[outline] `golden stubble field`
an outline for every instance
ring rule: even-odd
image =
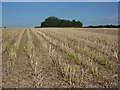
[[[2,29],[2,87],[7,88],[63,88],[63,87],[67,88],[71,87],[84,88],[84,87],[89,88],[103,88],[105,87],[116,88],[118,83],[118,73],[119,75],[118,66],[119,63],[118,58],[118,29],[111,28],[105,29],[107,28],[94,28],[96,29],[90,28],[5,28],[7,29]]]

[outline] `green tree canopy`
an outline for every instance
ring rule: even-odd
[[[60,19],[56,17],[47,17],[49,18],[45,19],[45,21],[41,23],[41,27],[82,27],[82,23],[79,21],[72,20],[72,21],[61,19]]]

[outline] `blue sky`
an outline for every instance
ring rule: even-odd
[[[2,0],[2,2],[119,2],[119,0]]]
[[[98,25],[103,24],[101,25],[110,24],[118,24],[118,3],[116,2],[3,2],[2,5],[2,24],[3,28],[5,26],[11,28],[27,28],[36,26],[40,25],[42,21],[44,21],[47,17],[54,16],[55,16],[62,19],[72,20],[74,19],[82,22],[84,26],[93,25]]]

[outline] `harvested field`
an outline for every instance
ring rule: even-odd
[[[0,28],[0,90],[2,87],[2,28]]]
[[[83,88],[116,88],[118,83],[118,73],[119,75],[118,66],[119,63],[118,58],[118,29],[113,28],[107,28],[109,29],[103,28],[50,28],[4,28],[6,29],[2,29],[2,87],[7,88],[68,88],[72,87]]]

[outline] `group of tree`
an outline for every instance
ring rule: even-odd
[[[83,26],[82,22],[73,20],[72,21],[68,20],[60,19],[56,17],[49,17],[45,19],[46,20],[42,22],[41,25],[42,26],[37,26],[34,28],[47,27],[83,27]],[[84,28],[120,28],[120,25],[114,25],[110,24],[112,25],[101,25],[93,26],[91,25]]]
[[[99,25],[97,26],[87,26],[87,28],[120,28],[120,25]]]
[[[73,20],[72,21],[68,20],[60,19],[56,17],[47,17],[49,18],[45,19],[45,21],[41,23],[41,26],[42,27],[82,27],[82,22]],[[35,27],[37,28],[40,27],[40,26]]]

